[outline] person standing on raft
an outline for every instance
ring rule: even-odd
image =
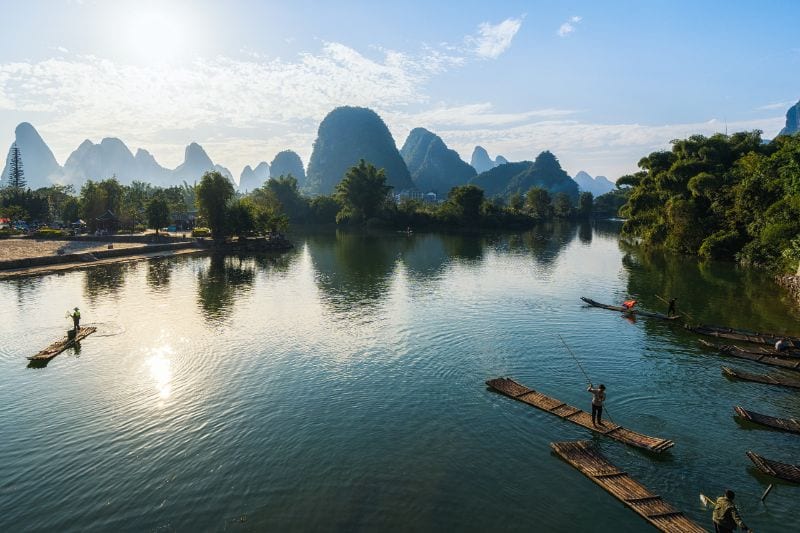
[[[631,311],[635,305],[636,305],[637,301],[632,299],[630,299],[623,302],[622,307],[627,311]]]
[[[736,494],[730,490],[726,490],[724,496],[720,496],[714,503],[714,507],[712,517],[716,533],[731,533],[736,530],[737,526],[743,531],[751,531],[744,523],[739,514],[733,502]]]
[[[74,331],[77,333],[80,329],[80,319],[81,317],[80,312],[78,307],[74,307],[74,312],[69,315],[72,318],[74,327]]]
[[[593,395],[592,404],[592,420],[593,426],[603,425],[602,420],[603,402],[606,400],[605,385],[601,383],[598,388],[593,388],[591,382],[586,390]]]
[[[676,303],[677,299],[673,297],[669,300],[668,305],[668,313],[667,311],[668,316],[672,316],[676,315]]]

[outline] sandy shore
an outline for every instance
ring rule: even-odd
[[[21,239],[16,238],[0,239],[0,261],[70,254],[75,253],[90,253],[96,251],[108,249],[108,244],[101,242],[91,242]],[[139,243],[114,243],[114,249],[127,248],[140,248],[144,250],[146,245]]]

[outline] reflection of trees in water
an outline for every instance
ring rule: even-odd
[[[646,250],[627,245],[621,245],[627,252],[622,261],[624,268],[629,272],[628,291],[647,308],[665,312],[668,305],[657,297],[668,299],[675,296],[678,300],[678,314],[683,313],[689,322],[711,323],[735,327],[800,333],[800,329],[795,325],[800,313],[785,293],[779,289],[766,272],[751,268],[739,267],[733,263],[723,262],[702,262],[695,258],[653,250]]]
[[[138,265],[137,263],[109,263],[107,264],[95,266],[85,270],[84,285],[84,292],[92,302],[99,296],[104,296],[116,294],[123,285],[126,274],[130,271],[135,271]]]
[[[162,291],[169,288],[171,273],[174,266],[177,262],[175,258],[164,258],[162,259],[155,259],[148,261],[147,266],[146,280],[149,287],[155,291]]]
[[[219,254],[211,254],[208,266],[200,268],[198,272],[198,300],[207,319],[212,320],[224,319],[237,296],[251,288],[255,277],[253,265],[242,256],[227,256]]]
[[[565,221],[541,222],[531,230],[521,235],[524,250],[530,253],[538,264],[544,267],[552,267],[559,255],[576,236],[576,224]]]
[[[389,284],[389,279],[394,268],[396,258],[407,241],[402,239],[382,237],[366,233],[337,231],[334,238],[316,235],[308,238],[308,249],[312,262],[317,273],[316,282],[325,295],[325,299],[335,310],[346,311],[350,310],[354,304],[363,305],[375,305],[385,297]]]
[[[579,223],[578,232],[578,238],[582,244],[591,244],[592,241],[593,231],[591,223],[588,221],[583,221]]]
[[[623,222],[622,220],[597,219],[593,221],[594,236],[599,237],[603,237],[607,238],[618,239]]]
[[[39,289],[41,285],[42,277],[21,277],[0,282],[5,287],[12,290],[16,293],[17,303],[22,304],[25,299],[34,295]]]
[[[260,272],[268,275],[275,274],[283,276],[290,272],[301,256],[301,251],[297,246],[288,251],[284,252],[269,252],[261,254],[255,254],[249,257]]]

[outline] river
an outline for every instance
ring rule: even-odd
[[[796,519],[800,488],[758,475],[744,453],[751,449],[773,459],[800,464],[800,436],[741,425],[732,417],[734,405],[777,416],[800,416],[800,392],[723,378],[721,364],[767,372],[770,368],[726,359],[701,348],[696,337],[676,324],[644,319],[630,321],[613,312],[582,306],[580,295],[615,304],[633,296],[644,309],[666,311],[658,297],[678,297],[678,310],[701,322],[800,333],[800,309],[762,272],[644,251],[620,243],[615,223],[543,225],[528,233],[509,235],[368,235],[337,232],[294,235],[295,250],[279,256],[193,256],[102,266],[59,274],[0,282],[0,531],[387,531],[651,531],[647,523],[551,452],[549,442],[590,438],[613,463],[708,528],[711,513],[702,509],[697,494],[717,495],[734,488],[743,517],[757,532],[782,530]],[[589,409],[585,379],[557,336],[562,335],[595,383],[606,384],[608,413],[617,423],[677,442],[671,451],[656,457],[600,436],[486,389],[485,379],[506,375],[559,399]],[[26,358],[58,338],[70,324],[64,313],[76,305],[98,332],[41,368],[28,368]],[[764,505],[758,498],[771,481],[776,484]]]

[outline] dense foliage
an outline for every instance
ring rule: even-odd
[[[384,169],[388,185],[399,191],[413,188],[413,184],[408,170],[385,123],[375,112],[367,108],[351,107],[339,107],[330,112],[320,124],[307,171],[307,191],[312,194],[331,194],[345,173],[361,159],[368,161],[377,167]]]
[[[633,186],[620,213],[628,219],[623,228],[624,235],[640,239],[643,244],[662,246],[672,250],[708,258],[736,259],[742,262],[780,268],[795,268],[800,257],[800,136],[780,136],[767,144],[763,142],[759,131],[707,137],[698,135],[672,142],[672,150],[652,153],[639,162],[640,172],[620,178],[617,184]]]
[[[538,155],[534,162],[526,161],[502,164],[480,174],[471,180],[470,183],[482,188],[488,197],[498,197],[508,198],[517,193],[524,194],[534,187],[545,189],[552,195],[560,193],[566,194],[570,201],[577,201],[579,193],[578,186],[561,167],[557,158],[550,151],[544,151]]]

